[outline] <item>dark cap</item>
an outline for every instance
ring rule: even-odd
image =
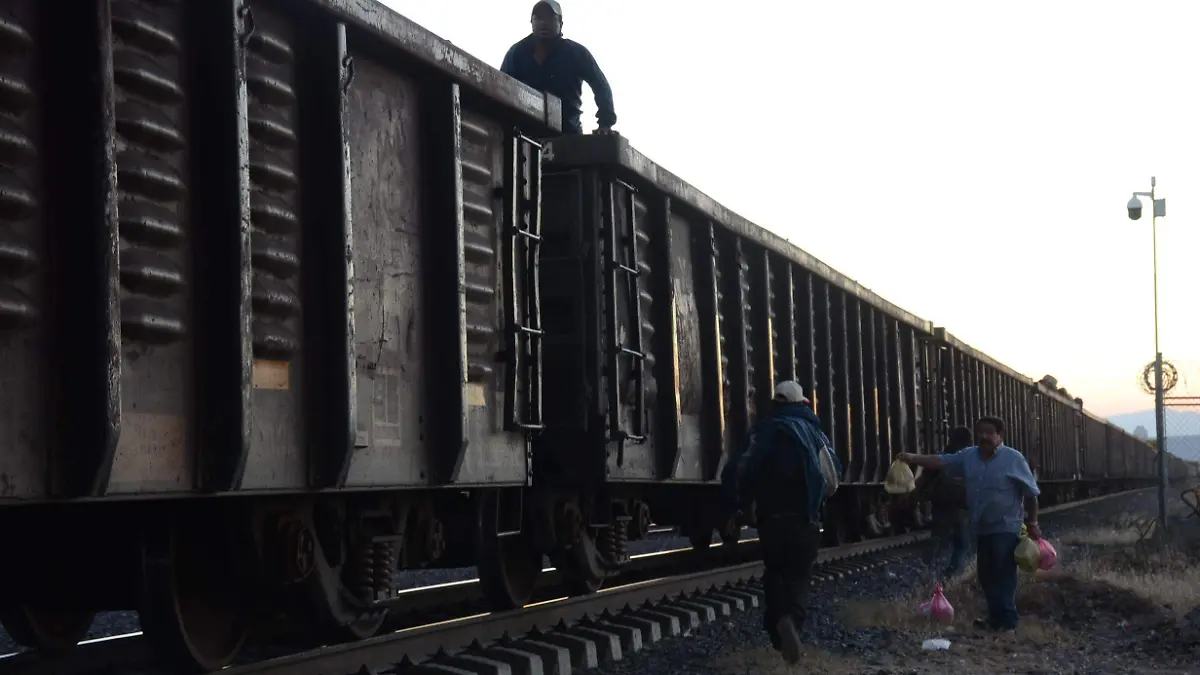
[[[552,10],[559,18],[562,18],[562,12],[561,7],[556,0],[541,0],[536,2],[531,13],[536,12],[539,7],[545,6]]]

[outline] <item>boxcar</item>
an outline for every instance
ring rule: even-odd
[[[826,539],[831,543],[922,524],[922,510],[916,504],[882,498],[881,480],[894,453],[940,451],[951,425],[968,424],[982,414],[998,414],[1008,422],[1007,441],[1027,454],[1052,504],[1080,493],[1087,460],[1083,404],[1052,384],[1032,381],[872,293],[786,241],[744,220],[636,151],[624,138],[572,137],[551,140],[546,147],[544,177],[543,305],[546,324],[546,429],[535,442],[535,486],[548,493],[570,492],[583,521],[592,524],[597,543],[614,538],[604,532],[624,521],[680,525],[698,546],[707,546],[715,527],[726,541],[737,538],[738,524],[723,518],[710,491],[696,491],[711,483],[769,399],[774,382],[795,377],[806,389],[845,469],[844,485],[825,515]],[[1110,438],[1095,433],[1092,461],[1108,461]],[[1113,430],[1112,443],[1135,442],[1124,432]]]
[[[936,439],[943,440],[945,430],[954,425],[970,426],[980,415],[994,414],[1006,422],[1005,442],[1023,453],[1043,489],[1043,502],[1052,503],[1074,497],[1085,463],[1082,402],[1070,398],[1046,381],[1035,382],[960,341],[942,327],[934,331],[938,358],[929,360],[942,394],[940,399],[954,404],[939,403],[940,415],[934,429]]]
[[[888,302],[783,239],[743,219],[645,157],[621,138],[573,137],[552,140],[547,147],[544,190],[543,304],[547,330],[547,389],[559,392],[547,406],[547,429],[537,442],[537,479],[565,487],[603,488],[621,515],[633,517],[649,508],[656,522],[681,525],[704,547],[716,526],[726,539],[736,536],[736,524],[720,519],[712,493],[696,494],[695,487],[710,484],[771,397],[774,382],[795,378],[806,389],[845,469],[843,499],[859,499],[855,486],[879,485],[894,452],[924,450],[919,344],[930,332],[930,324]]]
[[[1085,485],[1085,489],[1089,495],[1093,494],[1109,475],[1107,432],[1107,422],[1085,411],[1083,418],[1083,458],[1081,470],[1081,479]]]
[[[939,449],[951,424],[966,423],[989,411],[1009,420],[1009,441],[1025,450],[1053,493],[1072,494],[1080,471],[1082,409],[1061,393],[1034,383],[873,294],[792,245],[735,215],[637,152],[623,139],[575,137],[550,142],[544,179],[546,239],[542,269],[549,341],[545,358],[557,381],[547,381],[547,389],[563,392],[547,410],[548,427],[537,443],[537,474],[544,485],[604,490],[596,522],[608,522],[608,511],[635,519],[649,507],[655,520],[693,529],[698,545],[707,542],[713,525],[732,538],[737,528],[705,511],[707,501],[684,498],[695,485],[711,482],[778,380],[795,377],[812,395],[814,406],[846,469],[846,491],[825,524],[831,541],[874,532],[890,518],[878,509],[878,486],[894,452]]]
[[[3,56],[0,227],[0,532],[9,543],[0,577],[3,624],[15,638],[42,648],[66,647],[82,636],[95,609],[141,606],[143,627],[154,643],[205,669],[227,664],[242,642],[250,609],[306,600],[317,621],[367,636],[381,623],[395,566],[460,562],[499,546],[498,532],[520,517],[519,489],[530,482],[529,435],[539,427],[539,364],[524,357],[541,336],[536,301],[539,144],[530,140],[559,129],[558,100],[519,84],[378,4],[340,0],[81,0],[68,4],[11,0],[0,9]],[[430,488],[488,487],[470,494]]]

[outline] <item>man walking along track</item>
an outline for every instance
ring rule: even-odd
[[[820,545],[820,515],[830,483],[822,473],[820,454],[827,452],[833,477],[840,476],[841,468],[832,452],[824,450],[831,446],[800,385],[793,381],[784,381],[775,388],[771,416],[756,423],[749,433],[740,456],[730,459],[722,472],[723,490],[731,508],[747,512],[753,502],[763,554],[764,572],[764,625],[773,645],[791,665],[799,661],[800,654],[800,630],[805,618],[805,605],[812,567]]]
[[[953,454],[928,455],[900,454],[897,459],[928,469],[942,469],[952,476],[961,476],[965,479],[971,527],[977,538],[977,575],[988,604],[989,618],[976,623],[989,625],[993,630],[1014,630],[1018,623],[1015,599],[1018,580],[1018,570],[1014,554],[1019,541],[1023,519],[1030,537],[1037,540],[1041,535],[1037,522],[1039,488],[1024,456],[1020,452],[1003,444],[1004,424],[998,417],[985,416],[975,423],[976,445]]]

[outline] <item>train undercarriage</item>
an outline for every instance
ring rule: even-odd
[[[497,610],[518,608],[528,603],[548,557],[573,595],[594,592],[628,560],[627,541],[648,536],[651,512],[645,502],[618,499],[603,514],[594,500],[508,488],[282,498],[242,498],[41,506],[13,508],[0,531],[6,541],[37,542],[36,548],[0,560],[1,622],[15,641],[45,652],[66,652],[85,636],[97,611],[136,610],[145,634],[162,657],[198,673],[222,668],[233,660],[251,635],[269,626],[316,632],[325,639],[356,640],[374,635],[402,600],[395,591],[396,571],[477,566],[481,588],[490,606]]]

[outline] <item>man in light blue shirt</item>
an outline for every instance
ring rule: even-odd
[[[1036,540],[1041,534],[1037,522],[1037,500],[1040,490],[1025,458],[1021,453],[1003,444],[1004,422],[997,417],[982,417],[975,424],[976,445],[953,454],[941,455],[915,455],[902,452],[897,459],[926,468],[945,470],[949,476],[960,476],[965,479],[971,527],[977,538],[977,576],[988,603],[989,617],[986,623],[995,630],[1014,630],[1018,620],[1015,603],[1018,575],[1014,554],[1019,541],[1022,524],[1026,526],[1029,536]]]

